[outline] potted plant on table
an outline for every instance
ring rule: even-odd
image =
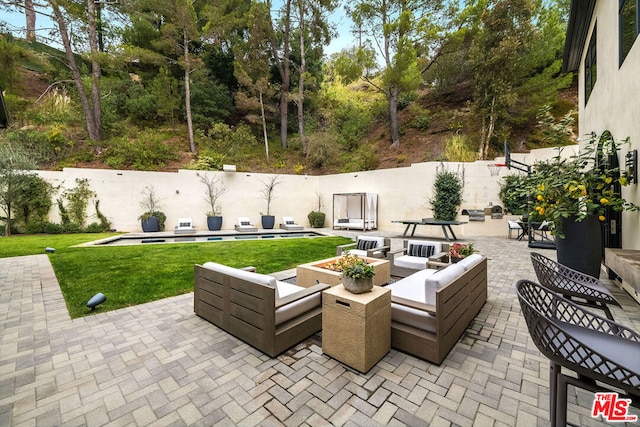
[[[365,259],[360,258],[355,255],[345,254],[336,263],[336,267],[342,273],[343,285],[347,291],[356,294],[365,293],[371,291],[373,288],[373,278],[375,275],[375,269],[373,265],[368,263]]]
[[[218,203],[219,198],[228,190],[224,185],[223,180],[219,177],[207,175],[209,174],[205,174],[200,177],[201,182],[206,186],[205,195],[205,199],[211,209],[206,213],[207,217],[207,225],[209,231],[216,231],[221,229],[223,220],[220,207]]]
[[[270,214],[271,201],[275,198],[274,194],[276,186],[282,183],[281,178],[277,175],[273,175],[266,179],[265,181],[261,181],[263,188],[261,192],[263,198],[267,203],[266,215],[261,213],[261,223],[263,229],[273,229],[275,224],[275,216]]]
[[[449,256],[452,263],[456,263],[462,259],[474,253],[475,251],[474,246],[473,248],[473,243],[465,244],[455,243],[450,246],[449,251]]]
[[[602,237],[602,225],[612,215],[623,210],[636,211],[639,207],[623,198],[621,194],[621,187],[629,183],[627,172],[619,170],[617,156],[619,145],[607,132],[599,138],[594,134],[578,154],[565,158],[561,157],[561,153],[549,161],[536,163],[533,171],[525,181],[524,192],[530,196],[529,215],[536,216],[553,224],[552,234],[556,235],[557,257],[559,263],[595,277],[599,277],[600,267],[603,248]]]
[[[143,198],[140,203],[140,206],[145,210],[143,214],[140,215],[138,219],[141,220],[141,225],[144,232],[152,232],[163,231],[165,227],[166,216],[163,212],[159,211],[159,202],[157,195],[153,186],[146,186],[143,192]]]

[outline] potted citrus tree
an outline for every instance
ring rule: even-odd
[[[221,209],[218,203],[219,199],[227,190],[221,178],[205,174],[200,177],[201,182],[205,185],[205,199],[209,206],[210,210],[206,213],[207,217],[207,225],[209,231],[216,231],[222,229],[223,218],[221,213]]]
[[[529,215],[538,217],[553,224],[552,232],[556,237],[557,254],[558,262],[564,265],[595,277],[599,277],[603,246],[602,239],[602,225],[607,219],[608,214],[625,210],[634,211],[640,208],[621,196],[619,188],[628,184],[627,171],[621,171],[609,159],[618,152],[619,144],[609,136],[598,137],[592,133],[590,139],[577,155],[562,157],[560,152],[551,160],[536,163],[533,171],[525,181],[524,192],[530,196]]]
[[[373,288],[373,278],[375,275],[375,269],[373,265],[368,263],[365,259],[360,258],[355,255],[345,254],[336,263],[337,268],[342,272],[343,285],[347,291],[356,294],[365,293],[371,291]]]

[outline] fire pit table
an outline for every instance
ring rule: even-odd
[[[315,285],[317,280],[321,283],[332,285],[332,287],[342,283],[341,272],[332,269],[333,265],[342,257],[339,256],[308,263],[297,266],[296,277],[296,283],[298,286],[309,287]],[[375,274],[373,280],[375,286],[381,286],[387,284],[390,279],[390,265],[389,261],[381,259],[361,257],[374,266]]]

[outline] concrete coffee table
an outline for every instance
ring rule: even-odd
[[[334,263],[341,258],[340,256],[298,265],[296,271],[296,283],[298,286],[309,287],[315,285],[317,280],[321,283],[332,285],[332,287],[342,283],[341,273],[323,267]],[[375,275],[373,279],[375,286],[381,286],[387,284],[390,279],[390,264],[388,260],[373,258],[363,258],[370,264],[374,265]]]

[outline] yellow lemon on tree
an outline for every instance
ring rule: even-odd
[[[608,199],[607,199],[603,197],[603,198],[600,199],[600,203],[603,204],[603,205],[608,203],[609,202]]]
[[[538,201],[543,201],[544,199],[542,195],[538,195],[537,198]]]
[[[600,221],[605,221],[605,219],[606,219],[604,215],[601,215],[598,217]]]

